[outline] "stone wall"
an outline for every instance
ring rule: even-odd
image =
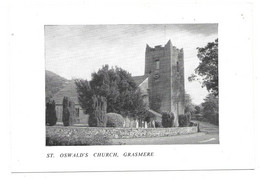
[[[148,129],[140,128],[111,128],[89,127],[75,127],[53,126],[47,126],[46,129],[46,135],[47,137],[54,136],[64,137],[77,136],[89,138],[93,137],[93,136],[98,134],[103,135],[109,138],[115,139],[126,138],[124,139],[131,138],[139,138],[158,137],[172,136],[179,135],[197,133],[198,131],[198,126],[186,127],[164,128],[146,128]]]

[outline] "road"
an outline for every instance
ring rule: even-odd
[[[200,126],[200,131],[199,133],[184,135],[173,136],[167,137],[144,138],[124,139],[112,139],[112,144],[116,145],[120,144],[131,145],[140,145],[167,144],[219,144],[219,130],[218,126],[209,123],[203,122],[199,122]]]

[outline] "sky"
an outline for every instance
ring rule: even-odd
[[[172,44],[178,48],[183,48],[184,52],[185,84],[185,91],[191,95],[193,103],[200,104],[208,93],[206,89],[201,87],[200,82],[189,82],[188,77],[193,73],[195,68],[199,65],[196,48],[206,46],[208,42],[213,42],[218,36],[218,24],[162,24],[124,25],[55,25],[45,26],[45,68],[67,79],[79,78],[91,80],[91,73],[95,72],[103,66],[101,65],[117,66],[126,70],[134,76],[144,75],[145,57],[145,49],[147,44],[151,47],[158,45],[164,46],[170,39]]]

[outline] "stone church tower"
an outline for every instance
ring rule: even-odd
[[[173,112],[175,116],[175,121],[174,125],[178,127],[178,115],[184,114],[184,100],[185,96],[184,83],[184,58],[183,49],[178,49],[172,45],[170,39],[164,47],[160,45],[153,48],[146,46],[145,61],[145,75],[149,77],[148,82],[149,103],[152,110],[159,112]]]

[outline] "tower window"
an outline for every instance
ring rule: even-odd
[[[177,72],[179,72],[179,62],[177,62]]]
[[[155,61],[156,69],[157,71],[160,67],[160,61],[158,60]]]

